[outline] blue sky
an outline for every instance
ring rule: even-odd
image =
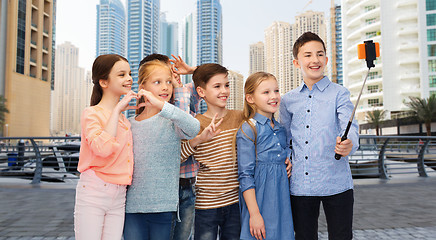
[[[223,65],[229,69],[238,71],[247,77],[249,65],[249,44],[264,40],[264,30],[274,21],[282,21],[293,23],[296,15],[301,11],[310,0],[221,0],[223,11],[223,52],[224,60]],[[74,45],[79,48],[79,65],[90,71],[95,54],[96,6],[100,0],[57,0],[56,33],[56,45],[61,44],[66,41],[70,41]],[[161,0],[161,11],[167,12],[167,21],[178,21],[194,10],[195,0]],[[328,16],[331,0],[312,0],[312,2],[303,10],[323,11]],[[335,0],[336,4],[341,2],[339,0]]]

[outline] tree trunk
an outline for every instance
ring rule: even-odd
[[[379,126],[376,126],[376,136],[379,136]]]
[[[431,136],[431,122],[425,122],[426,129],[427,133],[427,136]]]

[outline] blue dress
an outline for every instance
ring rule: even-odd
[[[239,193],[241,213],[241,232],[240,239],[256,239],[251,236],[249,222],[250,216],[244,199],[242,193],[249,189],[255,189],[257,203],[265,224],[266,234],[266,239],[282,240],[294,239],[294,232],[290,199],[289,180],[287,176],[285,161],[287,156],[286,141],[286,134],[285,130],[278,122],[273,119],[274,127],[271,127],[271,120],[264,116],[257,113],[251,121],[255,126],[257,131],[256,144],[256,148],[252,139],[254,139],[254,132],[248,123],[244,123],[237,133],[236,137],[238,162],[238,171],[240,187]],[[257,161],[256,158],[256,150],[257,152]]]

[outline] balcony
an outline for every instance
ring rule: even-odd
[[[415,79],[419,79],[420,77],[420,73],[418,72],[408,72],[401,74],[399,78],[401,79],[399,80]]]
[[[406,6],[416,5],[417,3],[417,1],[415,0],[404,0],[400,1],[397,1],[397,3],[396,7],[408,7]]]
[[[401,51],[402,50],[411,50],[415,49],[417,50],[419,49],[419,45],[417,40],[416,42],[405,42],[401,43],[401,44],[397,49]]]
[[[402,36],[407,35],[416,34],[416,35],[418,34],[418,30],[417,27],[404,27],[400,29],[397,33],[398,36]]]
[[[419,59],[417,58],[407,57],[409,58],[404,58],[398,61],[399,64],[402,65],[415,64],[419,64]]]

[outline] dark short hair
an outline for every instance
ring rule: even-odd
[[[227,77],[228,73],[228,69],[223,66],[219,64],[213,63],[206,63],[208,64],[203,64],[197,67],[192,76],[194,84],[196,88],[199,86],[205,88],[206,85],[210,79],[216,75],[221,74],[225,74]]]
[[[293,46],[293,55],[294,59],[297,59],[298,54],[301,47],[308,42],[312,41],[316,41],[322,43],[324,50],[326,53],[326,48],[324,42],[317,34],[310,32],[305,32],[296,40]]]
[[[138,67],[138,69],[145,63],[150,61],[157,60],[158,60],[167,64],[169,63],[169,57],[165,55],[154,53],[152,54],[151,54],[142,59]]]

